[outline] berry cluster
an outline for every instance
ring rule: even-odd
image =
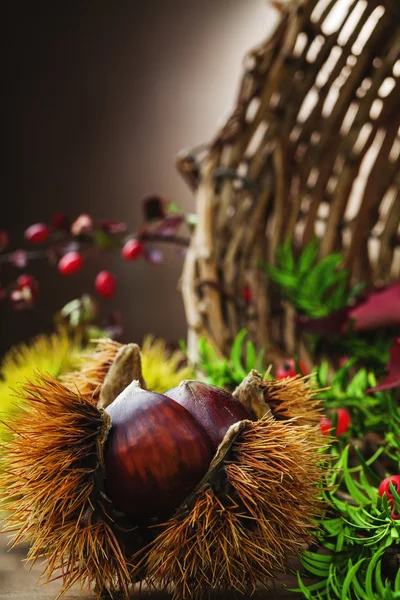
[[[378,495],[381,497],[386,496],[388,503],[392,510],[391,517],[395,520],[400,520],[400,514],[397,514],[394,507],[395,503],[395,498],[391,490],[391,486],[393,486],[397,495],[400,496],[400,475],[393,475],[384,479],[380,484],[378,488]]]
[[[101,253],[113,251],[119,251],[123,260],[130,262],[143,258],[151,264],[159,264],[162,260],[162,254],[159,249],[154,247],[155,243],[171,243],[184,248],[188,245],[188,238],[179,236],[178,231],[183,223],[189,224],[189,220],[179,211],[175,205],[163,198],[156,196],[150,196],[143,199],[144,223],[136,232],[129,232],[125,223],[114,221],[104,221],[96,222],[89,214],[81,214],[72,222],[63,214],[54,215],[51,224],[41,223],[32,224],[24,231],[24,238],[28,248],[9,251],[10,241],[8,233],[0,230],[0,263],[15,269],[25,270],[28,265],[37,260],[45,260],[57,267],[58,273],[63,276],[74,276],[83,269],[86,261]],[[34,276],[26,272],[16,278],[11,275],[11,282],[4,286],[0,285],[0,299],[7,299],[15,310],[32,308],[39,294],[39,284]],[[106,270],[101,270],[95,278],[94,287],[98,295],[104,298],[111,298],[115,294],[117,286],[116,276]]]

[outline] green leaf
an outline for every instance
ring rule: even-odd
[[[182,210],[175,202],[169,201],[170,202],[166,203],[166,211],[168,215],[178,215],[182,214]]]
[[[333,284],[333,276],[336,269],[342,262],[342,255],[334,253],[336,254],[331,254],[325,257],[320,261],[316,265],[303,280],[303,285],[306,286],[311,296],[315,295],[315,298],[322,299],[326,290]]]
[[[358,282],[349,292],[347,301],[349,302],[357,297],[361,291],[365,288],[366,284],[365,282]]]
[[[399,569],[396,576],[394,586],[395,590],[399,590],[400,593],[400,569]]]
[[[383,594],[385,590],[385,587],[383,583],[381,571],[381,561],[379,561],[376,566],[375,573],[375,585],[379,595]]]
[[[313,596],[310,592],[314,590],[309,589],[313,586],[305,586],[302,581],[300,574],[299,573],[297,574],[298,580],[299,590],[304,596],[307,600],[309,599],[313,600]],[[290,590],[293,591],[299,591],[297,590]]]
[[[281,268],[287,272],[294,273],[296,265],[292,250],[292,246],[290,240],[287,240],[286,242],[278,247],[276,254],[276,258],[277,262]]]
[[[61,314],[66,316],[67,315],[71,312],[76,310],[80,308],[81,304],[81,300],[79,299],[75,299],[64,305],[64,307],[60,310]]]
[[[343,600],[349,600],[349,596],[348,594],[350,587],[357,572],[361,566],[365,559],[364,558],[360,560],[354,565],[352,565],[352,561],[349,559],[349,569],[346,576],[341,590],[340,599]]]
[[[271,279],[284,288],[287,288],[291,290],[295,290],[297,286],[297,277],[291,273],[287,273],[278,269],[278,268],[272,265],[268,264],[263,267]]]
[[[256,365],[257,361],[256,352],[254,344],[249,340],[247,340],[246,345],[246,370],[248,374],[252,369],[256,369]]]
[[[347,296],[348,276],[346,272],[342,271],[344,275],[343,280],[338,282],[335,288],[327,293],[326,304],[330,311],[337,310],[343,307],[347,304]]]
[[[382,550],[377,552],[376,552],[370,561],[367,570],[365,579],[365,583],[366,591],[370,598],[374,598],[374,591],[372,583],[372,576],[375,570],[377,564],[380,560],[382,556],[384,551]]]
[[[190,213],[186,215],[186,221],[189,226],[194,228],[197,224],[198,220],[198,217],[196,213]]]
[[[317,373],[318,381],[319,385],[323,387],[326,387],[328,383],[329,364],[327,361],[323,361],[320,366]]]
[[[368,383],[367,373],[366,369],[360,369],[353,378],[348,386],[346,391],[347,395],[357,397],[363,394],[367,387]]]
[[[243,342],[248,332],[243,328],[237,335],[233,343],[231,350],[230,359],[234,368],[240,373],[244,374],[243,379],[246,375],[243,368],[242,363]]]
[[[319,238],[314,238],[310,243],[306,245],[299,258],[297,270],[300,276],[302,275],[310,270],[318,255],[319,245]]]
[[[111,250],[120,247],[120,241],[114,236],[110,234],[103,230],[99,229],[94,231],[92,235],[94,244],[96,246],[102,250]]]
[[[349,449],[351,447],[347,446],[346,447],[343,452],[344,465],[343,466],[343,477],[347,487],[348,491],[355,501],[362,505],[363,505],[369,502],[369,500],[359,489],[353,478],[351,476],[348,469],[347,465]]]
[[[358,459],[364,470],[364,471],[373,482],[377,487],[379,485],[381,480],[379,476],[373,470],[365,460],[358,447],[355,444],[354,449]],[[383,452],[383,447],[382,450]]]

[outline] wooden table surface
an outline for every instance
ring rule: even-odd
[[[45,586],[41,585],[37,582],[42,570],[40,564],[35,565],[30,572],[23,562],[26,549],[21,547],[8,551],[7,547],[8,539],[7,534],[1,534],[0,539],[0,599],[15,600],[55,600],[60,589],[60,582],[53,582]],[[267,599],[272,600],[295,600],[301,597],[278,589],[270,592],[259,592],[251,597],[255,600]],[[78,589],[74,589],[65,596],[63,600],[93,600],[93,596],[89,596],[83,593]],[[170,600],[172,596],[162,593],[141,592],[140,598],[147,600]],[[225,600],[243,598],[249,599],[249,595],[243,596],[233,595],[216,595],[214,599]],[[138,593],[133,593],[131,598],[139,598]]]

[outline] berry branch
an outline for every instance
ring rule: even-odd
[[[86,260],[92,259],[101,254],[118,251],[124,260],[130,262],[143,258],[151,264],[158,265],[163,261],[162,252],[152,244],[168,244],[185,250],[188,246],[191,240],[180,233],[181,227],[186,224],[190,232],[193,227],[192,217],[183,214],[176,205],[159,196],[150,196],[143,199],[144,222],[137,230],[131,233],[125,223],[110,220],[97,222],[88,214],[81,214],[72,222],[63,214],[53,215],[52,224],[36,223],[27,228],[24,234],[25,242],[30,246],[35,245],[40,247],[33,249],[17,249],[9,252],[10,240],[7,231],[0,231],[0,264],[13,269],[25,270],[28,265],[37,261],[46,261],[57,268],[61,276],[73,276],[82,270]],[[7,284],[0,281],[0,300],[8,300],[14,310],[33,309],[39,294],[39,284],[35,277],[28,273],[24,273],[17,278],[13,274]],[[114,295],[117,285],[115,276],[107,270],[98,273],[95,279],[95,287],[98,295],[108,299]]]

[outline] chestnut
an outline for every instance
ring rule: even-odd
[[[228,392],[215,386],[199,381],[184,380],[180,385],[165,392],[165,395],[174,400],[182,406],[203,426],[207,433],[212,444],[214,455],[230,426],[237,422],[252,418],[246,408]]]
[[[62,382],[42,373],[19,390],[24,410],[13,419],[10,436],[4,445],[0,475],[0,499],[8,515],[9,529],[15,531],[14,543],[25,541],[31,545],[27,560],[48,559],[44,575],[49,581],[55,571],[61,573],[63,583],[60,596],[76,583],[87,584],[95,590],[98,598],[121,591],[128,600],[130,587],[138,580],[159,588],[173,588],[176,599],[205,597],[210,591],[234,588],[243,593],[254,591],[258,585],[268,586],[275,573],[283,570],[289,557],[313,540],[312,525],[324,509],[319,496],[326,470],[318,424],[320,408],[307,379],[289,379],[268,383],[254,370],[232,394],[203,382],[187,381],[161,395],[146,389],[141,372],[140,348],[134,344],[123,345],[102,340],[94,353],[87,356],[79,371],[68,375]]]
[[[106,492],[116,508],[136,521],[141,518],[167,516],[177,508],[207,472],[214,453],[210,440],[203,428],[186,408],[164,395],[142,390],[133,381],[106,410],[111,420],[111,427],[105,447],[105,480]]]

